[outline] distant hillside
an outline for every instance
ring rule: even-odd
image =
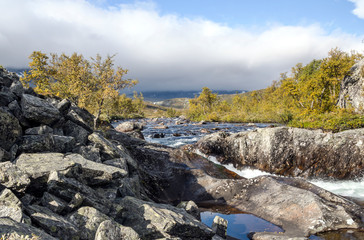
[[[201,93],[201,90],[197,90],[195,91],[142,91],[143,96],[145,101],[154,102],[163,101],[163,100],[179,98],[193,98]],[[215,90],[212,92],[220,94],[232,94],[248,92],[245,90]],[[134,93],[130,92],[125,93],[127,96],[132,97]]]

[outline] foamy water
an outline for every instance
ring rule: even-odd
[[[314,180],[310,180],[311,183],[324,189],[339,195],[344,196],[356,198],[364,201],[364,179],[357,180],[333,181],[327,181],[316,179]],[[218,162],[215,157],[211,156],[207,156],[200,152],[201,151],[196,151],[196,153],[205,157],[215,164],[221,165],[225,167],[229,170],[232,171],[245,178],[252,178],[265,175],[272,175],[272,174],[262,171],[256,169],[246,168],[240,170],[236,168],[231,164],[225,165]]]

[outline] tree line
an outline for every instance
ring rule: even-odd
[[[60,55],[52,53],[48,55],[39,51],[34,51],[29,57],[31,60],[29,64],[30,70],[25,72],[21,80],[26,87],[31,83],[35,85],[35,92],[45,95],[49,95],[69,99],[80,107],[86,109],[90,112],[95,115],[95,125],[100,118],[103,120],[110,120],[116,118],[143,117],[144,104],[142,94],[134,93],[133,99],[129,98],[124,94],[120,96],[120,90],[133,87],[139,82],[137,80],[124,78],[128,71],[119,66],[114,67],[114,56],[108,56],[104,59],[99,55],[89,60],[83,57],[83,55],[75,53],[71,55],[62,54]]]
[[[281,73],[280,78],[272,83],[268,88],[243,94],[236,95],[231,99],[225,100],[212,93],[209,88],[203,88],[202,93],[198,96],[190,100],[190,106],[187,113],[188,117],[196,121],[204,120],[213,121],[240,122],[251,122],[282,123],[297,127],[316,128],[330,129],[337,131],[350,128],[360,127],[364,126],[364,120],[362,116],[354,113],[352,109],[340,109],[337,105],[341,83],[344,78],[349,72],[351,68],[358,60],[363,58],[363,55],[355,52],[345,52],[337,48],[329,51],[328,56],[322,59],[316,60],[316,59],[305,65],[300,63],[293,67],[290,72]]]

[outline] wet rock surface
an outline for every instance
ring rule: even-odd
[[[227,163],[232,163],[241,167],[245,166],[252,167],[268,172],[280,175],[309,178],[315,177],[322,178],[345,179],[355,179],[364,175],[364,129],[358,129],[345,131],[337,133],[325,132],[318,130],[311,130],[295,128],[281,127],[259,129],[252,131],[233,134],[229,134],[221,132],[208,135],[201,139],[196,143],[195,148],[207,155],[215,155],[220,162]]]
[[[302,180],[274,177],[261,177],[248,180],[192,152],[151,143],[111,129],[103,132],[93,131],[93,115],[67,101],[37,95],[30,89],[22,88],[17,77],[0,69],[0,83],[2,94],[0,113],[1,128],[0,151],[1,162],[0,167],[0,234],[15,234],[31,237],[33,233],[40,239],[220,239],[225,236],[218,230],[220,237],[211,229],[199,221],[198,205],[206,203],[228,205],[253,214],[283,227],[286,232],[281,237],[297,237],[304,238],[310,234],[339,229],[363,229],[363,209],[351,201],[328,192]],[[342,155],[341,160],[352,161],[362,149],[359,142],[362,138],[359,133],[353,133],[352,142],[358,148],[352,148],[351,155]],[[225,149],[213,145],[216,151],[224,153]],[[222,145],[226,142],[227,136],[219,136]],[[343,151],[342,145],[337,146],[336,153]],[[343,139],[345,135],[337,135],[334,139]],[[291,143],[286,136],[286,143]],[[257,234],[262,239],[264,234]],[[220,220],[218,225],[224,225]],[[283,141],[280,146],[285,147]],[[182,126],[186,123],[178,123]]]

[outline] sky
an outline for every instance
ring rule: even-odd
[[[275,80],[279,79],[280,73],[288,71],[298,63],[308,64],[311,60],[326,57],[329,50],[336,47],[346,51],[355,50],[364,54],[364,0],[142,0],[138,1],[132,0],[0,0],[0,66],[26,68],[29,62],[28,56],[34,51],[41,51],[45,53],[71,54],[76,52],[88,58],[101,54],[103,56],[114,55],[115,64],[129,70],[126,78],[138,79],[139,83],[135,89],[139,91],[174,90],[198,90],[205,86],[215,90],[254,90],[267,87]]]

